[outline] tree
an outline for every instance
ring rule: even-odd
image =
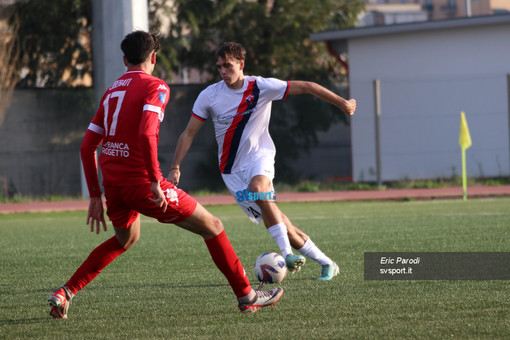
[[[214,49],[221,43],[227,41],[238,41],[247,49],[247,59],[245,65],[245,73],[290,80],[297,79],[316,81],[330,88],[345,81],[345,75],[336,60],[328,52],[325,45],[312,43],[308,38],[311,33],[323,30],[350,27],[355,25],[359,13],[364,7],[362,0],[317,0],[313,1],[277,0],[242,1],[234,0],[210,1],[196,0],[157,0],[159,14],[154,12],[151,21],[155,28],[166,33],[167,38],[163,40],[164,51],[178,61],[179,66],[199,69],[209,73],[213,82],[219,80],[213,58]],[[328,104],[317,100],[311,96],[288,99],[286,105],[275,105],[270,128],[278,150],[276,165],[279,177],[295,182],[300,174],[290,168],[290,161],[299,157],[302,152],[306,152],[317,143],[317,132],[328,130],[332,123],[342,120],[346,122],[342,112]],[[161,22],[160,17],[172,18],[166,22]],[[162,17],[166,7],[167,15]],[[172,71],[177,71],[178,67],[173,67]],[[166,66],[173,64],[169,61]],[[155,5],[156,0],[150,2]]]
[[[364,7],[362,0],[321,0],[311,1],[277,0],[240,1],[236,0],[209,1],[194,0],[151,0],[151,23],[156,30],[163,32],[166,37],[164,44],[181,66],[192,67],[208,71],[215,76],[216,72],[210,57],[216,47],[224,41],[238,41],[247,48],[247,69],[254,73],[289,79],[306,76],[320,81],[335,71],[336,62],[328,53],[324,45],[311,43],[308,37],[310,33],[328,29],[336,29],[355,26],[358,14]],[[177,65],[173,63],[174,71]]]
[[[6,7],[0,6],[0,23],[4,23],[0,27],[0,60],[2,60],[2,64],[0,66],[0,127],[4,119],[6,110],[9,105],[18,77],[18,73],[15,65],[16,65],[18,58],[18,46],[16,43],[17,32],[19,28],[19,23],[12,7]]]
[[[19,41],[21,54],[19,60],[18,68],[23,72],[19,83],[20,87],[36,87],[43,86],[47,87],[72,86],[86,74],[91,74],[92,68],[92,56],[89,42],[91,29],[92,9],[91,0],[39,0],[35,1],[19,2],[15,5],[20,20]]]
[[[317,0],[311,1],[281,0],[149,0],[151,29],[163,32],[162,51],[158,54],[157,75],[170,82],[172,73],[187,68],[194,68],[210,75],[211,82],[219,80],[212,57],[215,48],[224,41],[237,41],[243,44],[247,50],[246,73],[291,80],[298,79],[318,81],[329,87],[345,80],[345,74],[323,44],[313,44],[308,38],[311,32],[353,26],[364,5],[363,0]],[[17,69],[22,69],[22,76],[18,86],[74,86],[81,76],[92,73],[92,53],[88,41],[92,28],[92,0],[36,0],[18,2],[15,6],[20,19],[19,44],[21,53]],[[332,123],[344,119],[341,112],[322,102],[318,102],[310,95],[290,99],[283,105],[275,105],[271,130],[279,151],[277,155],[277,170],[280,178],[298,178],[291,170],[289,161],[298,157],[317,142],[317,132],[328,130]]]

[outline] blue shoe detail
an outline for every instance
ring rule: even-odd
[[[296,273],[294,272],[300,271],[301,267],[305,264],[306,260],[306,259],[303,255],[288,254],[285,259],[286,264],[287,268],[291,273]]]
[[[330,280],[334,277],[338,275],[339,271],[339,268],[337,264],[335,263],[334,263],[330,265],[322,265],[322,267],[321,276],[317,279],[320,280]]]

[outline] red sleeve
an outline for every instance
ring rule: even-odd
[[[160,122],[159,119],[158,114],[152,111],[143,111],[139,129],[139,135],[142,152],[148,173],[151,182],[156,182],[161,180],[161,173],[158,158],[158,142],[159,138],[158,135]]]
[[[283,100],[285,100],[287,97],[289,90],[290,84],[289,86],[289,81],[286,81],[287,85],[284,95],[282,99]]]
[[[80,150],[83,167],[86,180],[89,191],[89,197],[96,197],[101,196],[102,193],[100,188],[99,183],[97,168],[96,154],[96,150],[103,138],[103,136],[99,134],[88,129],[83,140]]]

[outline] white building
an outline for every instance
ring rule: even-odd
[[[460,124],[460,112],[465,111],[473,143],[472,147],[467,150],[467,171],[469,177],[498,177],[510,175],[509,103],[510,45],[510,15],[498,15],[406,24],[359,28],[322,32],[311,35],[312,41],[325,41],[339,54],[348,52],[350,95],[358,101],[357,113],[351,119],[352,172],[354,181],[390,181],[406,179],[422,179],[447,178],[461,174],[461,151],[458,143]],[[379,139],[376,141],[376,111],[374,85],[376,78],[380,83],[380,94]]]
[[[366,26],[397,24],[425,21],[429,20],[429,14],[421,5],[416,3],[394,4],[369,4],[366,5],[366,11],[361,15],[357,26],[361,27]]]

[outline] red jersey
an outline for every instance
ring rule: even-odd
[[[97,196],[97,169],[94,161],[90,156],[90,150],[95,149],[102,139],[101,149],[99,160],[103,176],[103,185],[135,185],[159,181],[163,178],[157,158],[157,146],[159,138],[159,126],[164,117],[164,111],[169,99],[170,89],[164,81],[141,70],[129,70],[110,86],[102,98],[98,109],[90,124],[81,149],[85,173],[91,197]]]

